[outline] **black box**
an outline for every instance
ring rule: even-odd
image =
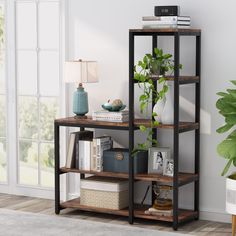
[[[179,16],[180,12],[180,10],[179,6],[155,6],[154,12],[155,16]]]
[[[128,173],[129,171],[129,151],[128,149],[114,148],[115,149],[105,150],[103,153],[103,171],[112,172],[119,172]],[[134,174],[143,173],[147,173],[148,161],[148,151],[140,151],[135,154],[135,155],[131,157],[134,161]]]

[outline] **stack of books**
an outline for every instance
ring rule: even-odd
[[[142,24],[143,28],[148,28],[152,29],[159,28],[189,28],[191,24],[191,20],[190,16],[179,16],[180,12],[180,7],[178,6],[156,6],[154,12],[155,16],[144,16],[142,19]]]
[[[80,131],[76,132],[70,133],[69,143],[68,148],[65,167],[68,168],[76,168],[81,170],[94,171],[100,172],[103,171],[103,151],[111,149],[113,147],[113,143],[110,136],[105,136],[93,138],[93,131]]]
[[[100,111],[97,111],[92,113],[92,119],[98,121],[116,122],[128,122],[129,120],[129,112],[128,110],[116,112],[111,112],[104,110]]]
[[[142,22],[143,28],[149,28],[153,29],[158,28],[189,28],[191,24],[191,20],[190,16],[147,16],[142,18]]]

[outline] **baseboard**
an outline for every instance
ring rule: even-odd
[[[227,223],[231,223],[231,215],[226,213],[226,212],[219,211],[215,211],[208,209],[210,210],[206,209],[202,209],[201,211],[200,209],[200,219],[202,220],[206,220],[220,222]]]

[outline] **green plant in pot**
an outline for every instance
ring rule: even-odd
[[[154,55],[149,54],[145,54],[142,60],[138,61],[137,65],[135,65],[134,72],[134,80],[138,81],[139,88],[141,88],[142,92],[139,98],[140,108],[140,112],[148,114],[148,106],[153,102],[156,104],[161,101],[165,99],[165,95],[168,90],[167,79],[167,75],[169,76],[173,74],[174,70],[174,62],[171,54],[164,54],[162,49],[156,48],[154,50]],[[147,133],[147,137],[145,143],[138,143],[138,149],[147,150],[151,146],[157,145],[157,140],[152,138],[153,133],[152,129],[158,126],[160,121],[158,118],[157,112],[153,110],[151,116],[150,129],[146,128],[143,124],[139,127],[141,131]],[[155,81],[158,80],[158,85],[159,89],[157,90],[155,87]],[[183,67],[180,65],[180,69]]]
[[[216,103],[216,106],[219,111],[219,113],[223,116],[225,120],[225,124],[221,127],[217,129],[217,132],[221,134],[227,132],[228,134],[222,142],[218,144],[217,149],[218,154],[227,160],[226,166],[224,168],[221,174],[222,176],[226,175],[232,165],[236,168],[236,87],[225,90],[225,92],[220,92],[216,94],[220,96]],[[235,173],[228,176],[226,180],[226,211],[234,216],[234,222],[236,225],[236,173]],[[231,81],[234,86],[236,86],[236,80]]]

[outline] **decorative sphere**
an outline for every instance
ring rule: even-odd
[[[116,99],[112,102],[112,106],[122,106],[123,104],[121,100],[120,99]]]

